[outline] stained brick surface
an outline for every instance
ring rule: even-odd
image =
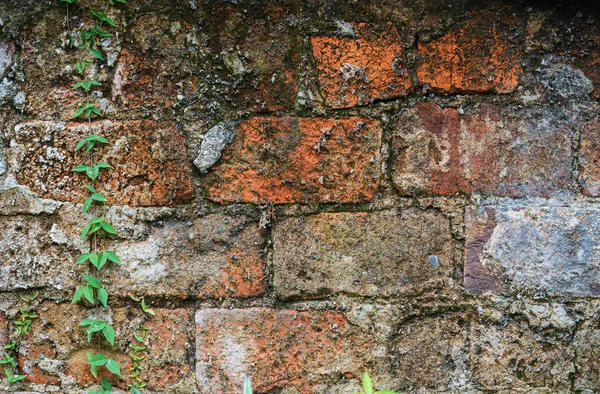
[[[201,393],[228,393],[241,390],[245,371],[251,372],[256,392],[265,392],[284,387],[294,388],[300,394],[317,393],[312,389],[325,379],[334,379],[344,374],[358,375],[361,368],[360,354],[369,341],[368,337],[358,335],[343,315],[333,312],[300,312],[292,310],[279,310],[252,308],[241,310],[237,309],[231,310],[217,309],[199,310],[196,314],[196,373]]]
[[[299,118],[286,117],[280,118],[266,118],[256,117],[241,123],[234,141],[224,152],[221,163],[212,170],[205,179],[211,200],[221,202],[254,202],[271,201],[275,203],[314,202],[358,202],[371,200],[377,191],[380,175],[381,128],[378,121],[355,117],[339,119]]]
[[[572,186],[571,165],[571,143],[569,125],[553,116],[550,112],[543,108],[528,111],[517,116],[505,116],[500,107],[483,104],[469,113],[462,115],[455,108],[442,108],[432,103],[422,103],[404,113],[400,118],[393,141],[393,181],[399,191],[406,195],[423,193],[437,195],[453,195],[459,193],[476,193],[515,197],[534,196],[549,196],[563,189],[568,189]]]
[[[88,134],[102,135],[110,141],[110,147],[97,149],[100,153],[94,158],[96,162],[102,160],[112,165],[115,169],[103,174],[98,180],[107,186],[98,188],[107,198],[109,203],[146,206],[151,205],[176,205],[190,200],[193,194],[190,165],[183,139],[179,134],[175,125],[169,122],[137,121],[117,122],[105,120],[89,124],[85,123],[63,123],[32,121],[17,126],[14,143],[19,147],[15,153],[20,166],[16,179],[44,198],[50,198],[62,201],[82,202],[87,196],[83,185],[90,182],[84,175],[77,175],[72,171],[76,164],[87,164],[91,157],[83,151],[75,152],[75,145]]]
[[[420,82],[436,91],[443,93],[458,93],[462,92],[477,93],[487,92],[510,93],[516,88],[522,71],[520,60],[519,32],[516,28],[514,18],[502,18],[491,12],[472,13],[459,27],[453,29],[443,36],[426,43],[419,43],[418,52],[421,61],[416,71]]]
[[[375,99],[386,99],[406,96],[413,89],[405,65],[404,53],[396,30],[392,23],[377,27],[364,23],[354,23],[352,26],[355,37],[320,36],[311,38],[312,48],[316,63],[321,91],[328,105],[334,108],[344,108],[367,104]]]

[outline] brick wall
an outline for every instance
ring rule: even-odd
[[[30,376],[17,388],[24,392],[78,393],[94,384],[85,355],[90,348],[79,322],[89,310],[69,302],[84,269],[73,261],[91,246],[80,240],[82,181],[70,171],[78,158],[73,152],[76,142],[89,132],[107,137],[112,143],[101,155],[115,167],[104,179],[110,207],[106,215],[120,235],[104,243],[119,254],[124,264],[110,268],[104,280],[111,295],[108,317],[117,330],[117,347],[102,349],[129,370],[128,348],[143,316],[130,295],[143,297],[154,310],[143,376],[149,393],[240,393],[245,372],[250,373],[257,394],[353,393],[360,389],[360,377],[367,369],[378,388],[410,393],[600,393],[600,115],[600,20],[595,10],[565,1],[540,5],[506,1],[485,2],[422,0],[408,2],[296,0],[267,1],[135,0],[110,12],[120,34],[100,44],[108,62],[93,71],[102,84],[93,97],[107,116],[90,124],[71,120],[82,96],[70,89],[77,79],[73,67],[79,53],[66,47],[65,8],[56,1],[2,1],[0,5],[0,345],[11,340],[22,295],[40,292],[31,307],[39,313],[18,353],[19,367]],[[71,27],[92,21],[86,7],[70,8]],[[125,390],[131,380],[125,376],[112,382]],[[81,0],[80,4],[97,5],[101,1]]]

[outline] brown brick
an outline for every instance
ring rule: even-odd
[[[336,312],[300,312],[292,310],[280,310],[252,308],[231,310],[217,309],[199,310],[196,314],[196,369],[198,385],[201,393],[214,394],[241,392],[245,373],[249,373],[252,378],[254,391],[263,393],[286,388],[301,394],[324,392],[329,390],[318,391],[317,385],[326,382],[331,385],[343,376],[360,376],[362,372],[360,356],[365,352],[370,336],[358,335],[343,315]]]
[[[273,231],[274,251],[274,285],[276,294],[283,298],[306,296],[310,298],[340,292],[373,296],[385,296],[418,292],[450,277],[453,270],[452,243],[448,220],[438,213],[410,209],[400,213],[389,211],[369,213],[325,213],[298,218],[285,219],[276,224]]]
[[[477,294],[483,294],[489,292],[493,294],[499,293],[502,289],[502,278],[500,274],[484,264],[483,254],[485,245],[490,239],[496,226],[495,217],[495,212],[493,208],[480,209],[470,206],[465,208],[466,238],[466,254],[464,268],[464,286],[470,293]]]
[[[286,110],[293,109],[298,92],[298,65],[300,61],[299,39],[297,31],[289,21],[298,19],[298,1],[282,0],[276,2],[228,4],[224,2],[205,2],[209,19],[208,28],[209,44],[217,66],[215,71],[219,78],[229,86],[224,93],[228,102],[235,107],[260,112]]]
[[[224,152],[221,162],[213,168],[205,178],[211,200],[221,202],[257,202],[270,200],[276,203],[309,202],[358,202],[371,200],[377,191],[380,174],[380,161],[381,130],[378,122],[355,117],[342,119],[284,118],[263,118],[255,117],[242,123],[233,142]]]
[[[29,187],[43,198],[50,198],[62,201],[83,202],[89,193],[82,186],[90,181],[84,175],[73,173],[73,167],[77,164],[86,164],[90,158],[84,151],[76,152],[74,149],[79,140],[89,134],[103,135],[110,143],[109,147],[99,148],[95,160],[104,160],[116,168],[103,173],[97,184],[100,191],[106,195],[109,203],[147,206],[152,205],[175,205],[189,201],[192,197],[191,169],[184,142],[173,123],[148,121],[127,121],[123,122],[101,121],[90,123],[63,123],[32,121],[17,126],[15,140],[19,166],[16,178],[18,182]]]
[[[79,326],[79,322],[91,312],[78,305],[47,303],[38,306],[39,318],[34,320],[30,328],[30,335],[21,345],[20,364],[29,375],[29,381],[42,384],[58,384],[64,387],[72,384],[71,379],[75,378],[78,385],[100,382],[90,374],[86,352],[97,353],[95,339],[91,344],[87,342],[85,328]],[[144,367],[140,376],[148,385],[150,390],[161,389],[174,384],[191,373],[191,366],[188,361],[188,337],[191,333],[191,322],[186,309],[172,309],[155,308],[156,315],[143,323],[152,329],[148,332],[146,342],[148,349],[140,354],[147,356],[142,362]],[[118,361],[123,376],[119,379],[101,368],[103,375],[110,378],[114,385],[123,388],[132,381],[127,376],[132,363],[126,352],[131,350],[127,344],[134,342],[133,334],[138,332],[141,317],[133,315],[130,307],[111,308],[110,319],[117,335],[116,348],[101,340],[101,353]]]
[[[4,347],[8,342],[7,322],[6,318],[4,314],[0,312],[0,357],[4,357]]]
[[[163,388],[178,382],[181,378],[189,375],[192,369],[188,361],[188,329],[191,322],[187,309],[172,309],[154,308],[156,316],[151,317],[144,325],[150,328],[147,339],[148,349],[142,355],[147,354],[146,359],[142,362],[145,368],[141,375],[150,387],[157,389]]]
[[[470,114],[460,115],[457,110],[450,108],[441,109],[434,103],[422,103],[404,113],[398,123],[398,128],[393,140],[393,180],[397,189],[404,195],[424,193],[435,195],[453,195],[457,193],[476,193],[515,197],[536,196],[550,196],[554,193],[572,187],[570,130],[568,125],[561,121],[556,114],[545,108],[528,111],[504,117],[499,106],[481,105]]]
[[[258,224],[247,217],[241,216],[234,217],[216,214],[189,221],[165,220],[161,223],[145,223],[141,222],[123,223],[120,228],[124,234],[141,232],[144,236],[114,241],[114,245],[106,245],[117,253],[123,262],[120,266],[111,267],[107,286],[115,293],[122,294],[133,292],[139,295],[186,298],[247,298],[256,297],[264,293],[265,285],[263,268],[264,260],[262,253],[264,242]]]
[[[396,371],[398,378],[404,388],[412,387],[417,388],[437,389],[441,391],[453,388],[459,392],[466,392],[465,381],[460,379],[470,372],[468,347],[469,319],[468,315],[456,313],[447,313],[440,315],[420,318],[401,325],[394,342],[394,358],[398,364]]]
[[[600,137],[600,122],[596,120],[584,125],[583,130],[580,134],[580,144],[578,152],[579,175],[578,180],[582,187],[584,194],[594,197],[600,196],[600,156],[599,149],[600,145],[599,141]]]
[[[458,27],[436,40],[426,43],[419,43],[418,50],[421,61],[417,69],[417,76],[420,82],[438,92],[445,93],[481,93],[485,92],[508,93],[513,91],[517,86],[522,70],[520,63],[521,52],[518,33],[515,29],[515,20],[511,18],[505,18],[491,12],[484,11],[472,14]]]
[[[404,55],[398,34],[392,23],[388,23],[383,31],[379,31],[371,25],[364,23],[354,23],[353,26],[356,37],[350,38],[340,38],[333,36],[320,36],[311,38],[313,53],[316,62],[321,92],[324,96],[328,106],[335,108],[345,108],[367,104],[374,100],[394,98],[405,96],[413,89],[404,64]]]

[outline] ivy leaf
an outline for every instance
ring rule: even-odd
[[[94,302],[94,296],[93,287],[89,285],[88,285],[84,287],[83,294],[84,296],[89,302],[93,304]]]
[[[102,332],[109,343],[113,346],[114,346],[115,334],[113,327],[109,325],[105,325],[105,326],[102,331]]]
[[[373,389],[371,380],[367,372],[365,370],[365,375],[364,373],[363,378],[362,383],[365,394],[373,394]]]
[[[105,232],[109,234],[117,234],[116,231],[112,225],[106,222],[101,222],[100,225]]]
[[[87,189],[92,193],[97,193],[96,188],[95,190],[94,186],[86,184],[87,185],[84,185],[86,189]]]
[[[84,263],[89,260],[92,261],[93,256],[95,256],[97,260],[97,255],[93,253],[84,253],[77,259],[76,264],[77,265]]]
[[[111,251],[104,251],[103,254],[104,255],[106,256],[108,260],[114,263],[119,264],[121,263],[121,261],[117,254],[115,252]]]
[[[84,279],[93,287],[97,289],[101,288],[101,284],[100,280],[92,276],[87,275],[83,275]]]
[[[118,376],[121,376],[121,372],[118,364],[115,360],[111,359],[109,359],[105,366],[110,372]]]
[[[103,321],[99,320],[95,320],[88,326],[87,331],[89,333],[99,332],[103,330],[106,325],[107,324]]]
[[[84,287],[80,287],[75,291],[71,304],[73,304],[77,302],[81,299],[84,294]]]
[[[83,320],[78,324],[81,326],[87,326],[93,323],[95,321],[92,319],[87,318]]]
[[[110,391],[111,387],[112,387],[110,382],[107,378],[103,377],[101,382],[101,386],[102,386],[104,390]]]
[[[89,232],[91,228],[92,225],[88,223],[82,229],[81,233],[81,237],[79,237],[83,240],[85,240],[85,238]]]
[[[91,10],[92,14],[101,21],[108,23],[110,26],[115,27],[116,27],[116,23],[104,13],[100,11]]]
[[[246,375],[243,388],[243,394],[252,394],[251,382],[248,374],[246,374]]]
[[[82,212],[85,213],[89,210],[93,202],[93,199],[90,197],[88,197],[85,201],[83,205]]]
[[[94,193],[90,198],[95,201],[104,202],[106,202],[106,199],[102,194],[98,193]]]
[[[108,293],[106,289],[102,288],[101,287],[98,291],[98,298],[102,305],[106,308],[107,306],[108,297]]]
[[[143,312],[152,316],[154,316],[156,315],[154,311],[146,306],[146,304],[144,299],[143,297],[140,305]]]
[[[94,57],[98,58],[100,60],[104,60],[104,59],[101,53],[97,50],[93,48],[90,48],[90,51]]]

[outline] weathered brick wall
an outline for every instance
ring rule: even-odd
[[[101,154],[116,167],[105,177],[110,219],[120,236],[106,243],[122,257],[123,265],[110,267],[105,280],[112,297],[108,317],[117,330],[117,347],[102,349],[129,369],[128,347],[143,315],[129,295],[144,296],[157,315],[146,322],[151,328],[143,376],[151,393],[240,393],[244,374],[250,372],[257,393],[284,394],[349,393],[359,390],[361,374],[367,369],[378,387],[409,393],[600,393],[600,104],[600,21],[593,10],[566,2],[539,5],[505,1],[363,1],[129,0],[127,5],[110,11],[120,34],[101,43],[108,63],[93,70],[103,85],[93,94],[106,117],[91,123],[71,121],[82,96],[70,89],[77,79],[73,67],[79,53],[66,47],[65,9],[58,1],[2,0],[0,8],[0,345],[10,341],[22,295],[40,292],[31,307],[39,313],[19,351],[19,366],[29,375],[19,391],[77,393],[93,384],[84,353],[91,348],[78,322],[89,314],[85,306],[69,304],[84,268],[73,263],[90,245],[80,240],[82,181],[70,171],[78,159],[72,150],[79,139],[90,132],[107,137],[113,144]],[[82,7],[70,7],[71,26],[92,22],[87,8],[101,1],[81,0]],[[125,390],[129,377],[113,382]]]

